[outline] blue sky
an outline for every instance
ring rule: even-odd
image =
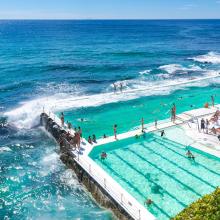
[[[189,18],[220,18],[220,0],[0,0],[0,19],[167,19],[178,18],[182,19]]]

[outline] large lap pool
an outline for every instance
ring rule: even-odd
[[[133,137],[119,141],[104,145],[95,147],[91,152],[89,156],[124,188],[143,205],[147,197],[153,200],[153,204],[146,208],[160,220],[167,220],[174,216],[191,203],[205,194],[212,192],[216,187],[220,185],[220,163],[219,159],[199,151],[190,147],[185,146],[190,144],[190,140],[182,139],[177,142],[168,137],[174,135],[176,139],[180,132],[178,128],[172,129],[166,131],[168,135],[164,138],[160,137],[157,133],[148,134],[137,139]],[[194,162],[186,157],[186,151],[189,147],[196,158]],[[107,159],[101,162],[100,155],[102,151],[107,152]]]

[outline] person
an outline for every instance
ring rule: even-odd
[[[215,99],[213,95],[211,97],[212,105],[214,108]]]
[[[121,93],[123,89],[123,84],[121,82],[120,84],[120,89]]]
[[[96,139],[96,137],[94,133],[92,136],[92,140],[95,144],[97,142]]]
[[[186,154],[189,159],[191,159],[195,160],[195,157],[189,149]]]
[[[107,138],[106,134],[104,134],[103,137],[104,139]]]
[[[157,119],[155,119],[155,127],[157,130]]]
[[[62,128],[64,125],[64,120],[65,122],[64,118],[64,114],[65,113],[61,112],[61,117],[60,115],[61,123]]]
[[[220,135],[217,136],[217,137],[220,142]]]
[[[114,136],[117,141],[117,125],[115,124],[113,128],[114,132]]]
[[[175,122],[176,118],[176,106],[174,102],[173,104],[173,119]]]
[[[101,160],[103,160],[107,159],[107,153],[106,152],[102,152],[101,155]]]
[[[201,129],[204,133],[205,127],[205,122],[204,118],[202,118],[201,123]]]
[[[113,82],[114,92],[115,94],[117,90],[117,85],[114,83]]]
[[[78,132],[80,136],[81,139],[82,137],[82,131],[81,127],[78,127]]]
[[[80,141],[81,137],[80,139],[80,133],[77,131],[75,134],[76,146],[77,144],[78,149],[80,149]]]
[[[209,120],[207,118],[206,120],[206,132],[208,135],[209,124]]]
[[[146,199],[146,201],[144,203],[145,205],[149,206],[154,203],[153,202],[151,199],[150,199]]]
[[[71,123],[67,121],[67,125],[68,129],[71,129],[72,128],[72,124]]]
[[[91,136],[89,136],[88,139],[88,143],[93,144],[92,141]]]
[[[204,108],[209,108],[209,103],[207,101],[204,106]]]
[[[163,129],[161,132],[161,136],[162,138],[165,134],[165,131]]]
[[[140,137],[137,133],[135,136],[136,140],[137,139]]]
[[[144,118],[142,117],[141,122],[142,134],[144,131]]]

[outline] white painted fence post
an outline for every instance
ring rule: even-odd
[[[104,186],[106,189],[106,179],[104,177]]]

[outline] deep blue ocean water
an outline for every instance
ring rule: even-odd
[[[162,20],[150,21],[144,20],[100,21],[79,21],[0,21],[0,146],[0,219],[111,219],[111,214],[101,208],[94,202],[77,181],[73,173],[65,168],[59,160],[57,145],[37,126],[38,122],[36,118],[43,106],[49,106],[52,110],[73,107],[71,99],[79,97],[79,101],[74,101],[76,107],[101,105],[112,102],[111,98],[104,95],[112,90],[112,82],[122,82],[125,89],[141,89],[146,90],[146,96],[156,96],[154,92],[148,90],[152,86],[161,86],[193,78],[214,75],[220,71],[220,20]],[[200,89],[219,85],[219,78],[212,82],[203,82],[196,84]],[[171,95],[176,89],[166,88],[165,93]],[[128,99],[137,99],[139,94],[131,97],[123,97],[124,102]],[[90,97],[85,103],[80,101],[81,96]]]

